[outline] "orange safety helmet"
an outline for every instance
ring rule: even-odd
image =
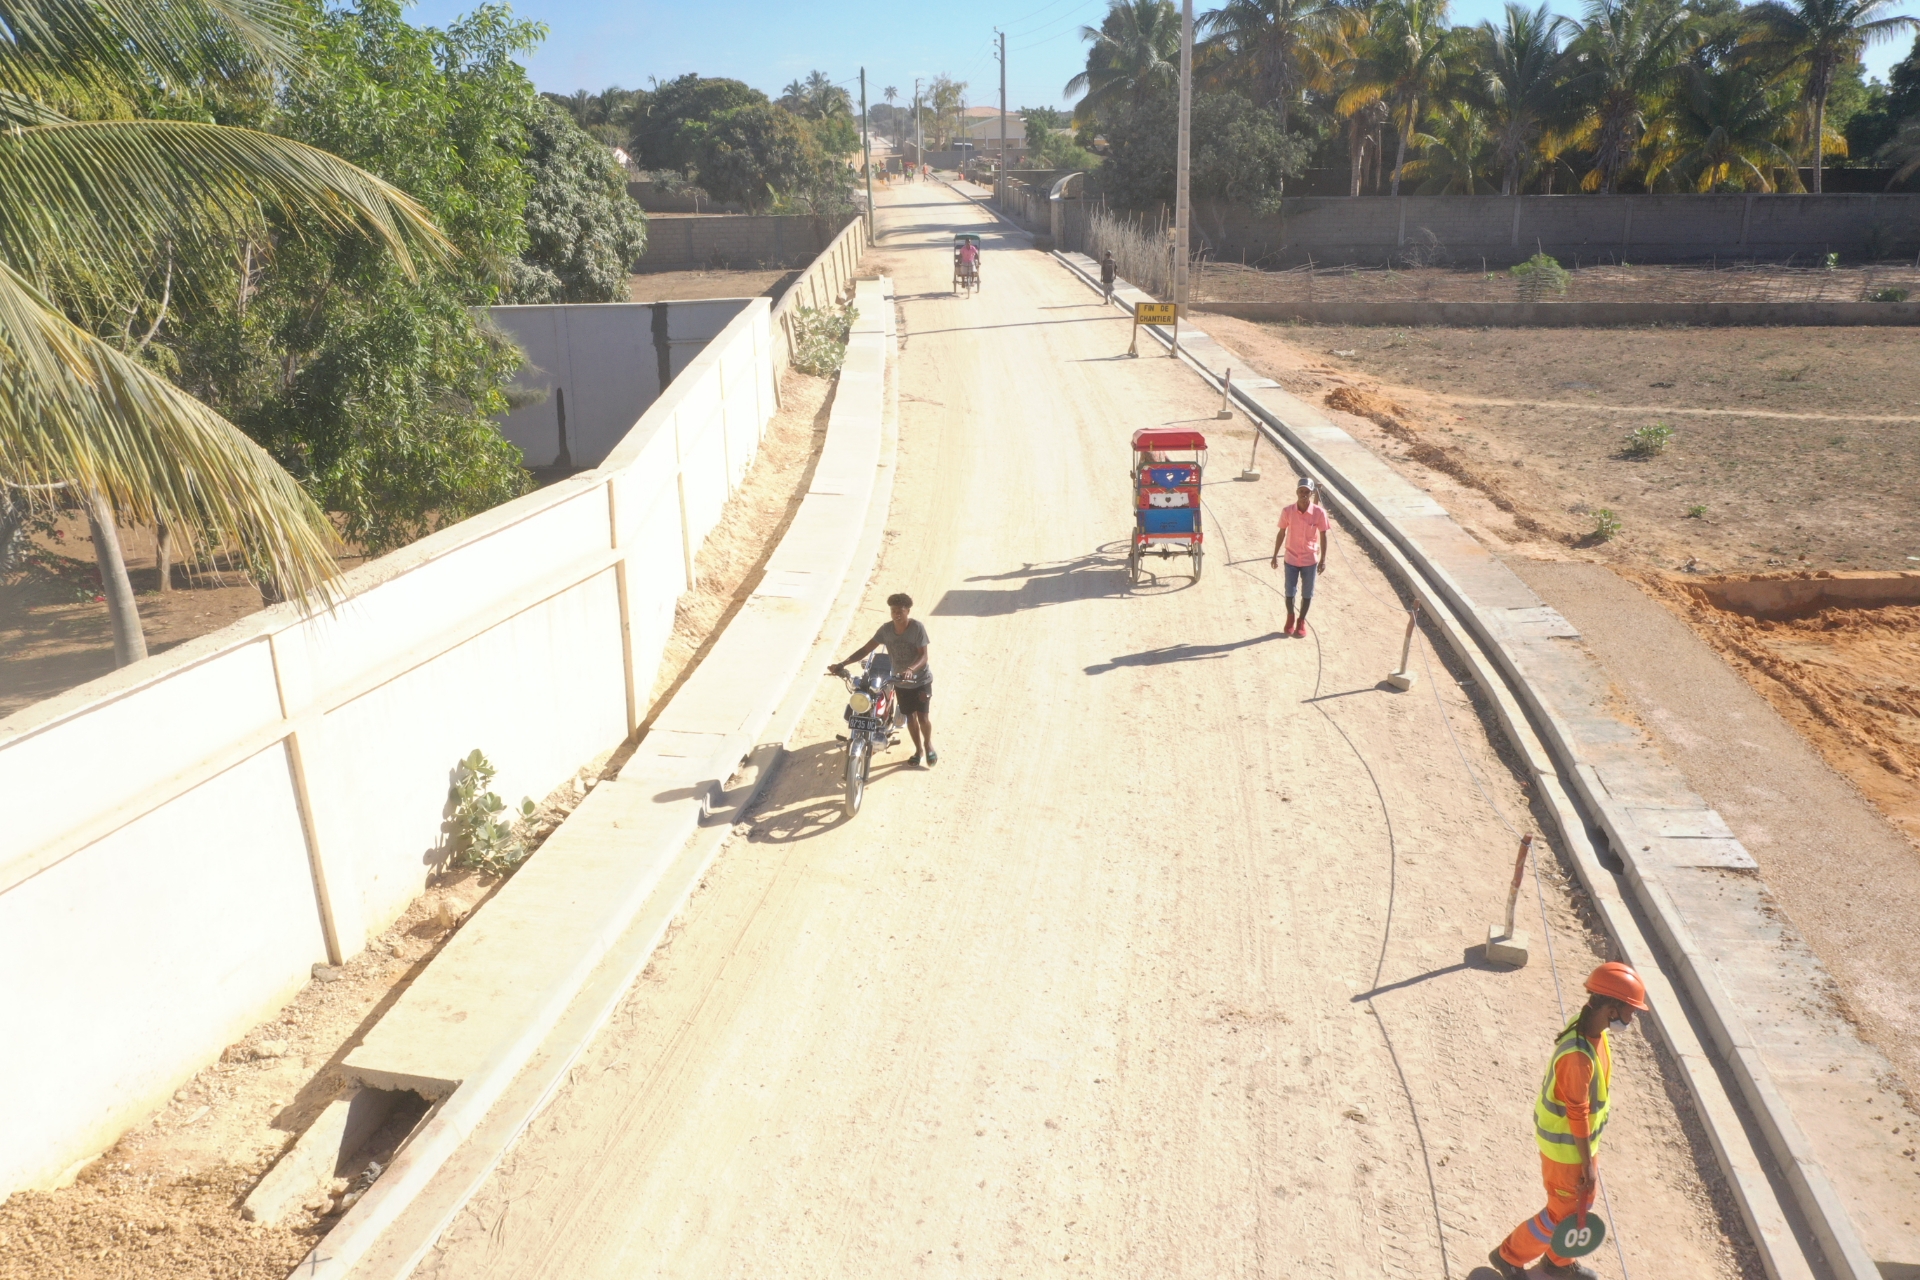
[[[1623,1002],[1640,1011],[1648,1011],[1645,983],[1633,968],[1621,962],[1609,961],[1596,968],[1585,981],[1585,989],[1591,993]]]

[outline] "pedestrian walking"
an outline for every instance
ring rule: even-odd
[[[1647,1011],[1645,983],[1629,965],[1608,961],[1594,970],[1584,985],[1590,996],[1585,1006],[1558,1036],[1535,1103],[1535,1139],[1540,1152],[1547,1207],[1522,1223],[1489,1256],[1489,1262],[1504,1280],[1519,1280],[1533,1263],[1545,1256],[1542,1272],[1547,1276],[1600,1280],[1593,1269],[1555,1253],[1550,1247],[1556,1227],[1570,1214],[1584,1214],[1591,1207],[1598,1184],[1597,1156],[1608,1120],[1611,1073],[1610,1025],[1629,1026],[1636,1011]]]
[[[842,662],[828,667],[830,674],[844,675],[846,668],[883,645],[888,650],[900,712],[905,718],[916,751],[909,763],[918,767],[923,759],[928,767],[937,765],[939,756],[932,743],[929,713],[932,688],[932,678],[929,661],[929,637],[924,624],[910,616],[914,601],[904,592],[888,596],[890,621],[882,623],[868,642]]]
[[[1104,252],[1100,265],[1103,299],[1108,302],[1112,301],[1117,275],[1117,264],[1110,249]]]
[[[1284,547],[1284,592],[1287,613],[1282,633],[1299,639],[1306,636],[1306,618],[1314,596],[1317,578],[1325,572],[1327,554],[1330,543],[1330,521],[1324,508],[1317,502],[1315,481],[1310,477],[1299,477],[1296,486],[1296,501],[1282,509],[1271,562],[1273,568],[1280,569]],[[1296,591],[1300,596],[1296,622]]]

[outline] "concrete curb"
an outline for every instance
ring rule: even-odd
[[[788,682],[764,722],[778,737],[753,749],[741,771],[753,778],[747,788],[706,798],[704,806],[683,805],[679,821],[654,833],[685,849],[614,912],[615,921],[584,947],[578,960],[544,993],[534,1016],[429,1113],[383,1175],[291,1274],[297,1277],[403,1277],[410,1274],[520,1135],[557,1091],[570,1068],[612,1014],[725,842],[733,820],[710,821],[718,813],[744,814],[762,793],[816,687],[802,675]],[[877,386],[880,433],[865,518],[822,630],[799,660],[804,663],[845,635],[877,554],[890,498],[897,427],[892,289],[884,280],[877,289],[884,316],[875,337],[883,378]],[[421,1240],[392,1242],[385,1238],[483,1124],[489,1125],[492,1149],[479,1157],[477,1170],[461,1168],[460,1186],[435,1209],[436,1220]],[[566,1044],[551,1053],[534,1096],[511,1116],[493,1116],[494,1110],[563,1021],[612,953],[619,959],[591,1007],[575,1020]],[[636,931],[639,945],[621,948]]]
[[[1683,921],[1662,892],[1632,870],[1626,877],[1690,998],[1676,1001],[1658,956],[1612,873],[1603,866],[1587,829],[1587,814],[1604,830],[1608,816],[1574,762],[1565,730],[1515,664],[1505,646],[1485,628],[1464,591],[1398,525],[1286,423],[1236,385],[1233,399],[1275,445],[1323,484],[1372,547],[1399,570],[1405,583],[1495,703],[1497,717],[1539,785],[1584,882],[1622,954],[1649,978],[1655,1024],[1680,1065],[1766,1268],[1774,1280],[1828,1273],[1851,1280],[1878,1280],[1879,1274],[1804,1137]],[[1790,1194],[1793,1214],[1774,1187],[1739,1111],[1688,1017],[1690,1005],[1736,1084]],[[1053,256],[1092,289],[1100,288],[1091,272],[1058,251]],[[1183,351],[1187,364],[1217,388],[1218,380]],[[1816,1244],[1826,1265],[1816,1272],[1806,1244]],[[1562,778],[1570,778],[1581,805],[1571,799]],[[1170,347],[1171,339],[1150,328],[1153,338]]]
[[[1192,310],[1255,321],[1368,326],[1559,327],[1681,326],[1702,327],[1761,327],[1920,326],[1920,303],[1831,302],[1727,303],[1554,302],[1542,303],[1407,301],[1376,302],[1259,302],[1207,301],[1191,303]]]

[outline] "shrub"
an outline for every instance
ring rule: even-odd
[[[1688,507],[1686,511],[1686,517],[1692,519],[1704,519],[1708,509],[1706,505],[1702,504],[1696,504]]]
[[[1624,441],[1626,455],[1643,458],[1652,457],[1664,452],[1674,437],[1673,429],[1665,423],[1656,423],[1648,426],[1637,427],[1625,434]]]
[[[1621,531],[1622,525],[1617,515],[1609,508],[1600,508],[1593,512],[1594,524],[1593,536],[1600,541],[1610,540]]]
[[[497,771],[477,747],[457,765],[455,781],[450,789],[449,800],[453,805],[452,826],[454,865],[474,868],[497,877],[505,877],[530,854],[527,825],[536,811],[532,800],[525,797],[518,808],[510,811],[498,795],[487,788]]]
[[[854,316],[854,305],[848,304],[818,308],[802,307],[796,310],[793,322],[795,351],[793,365],[802,371],[816,376],[827,377],[837,373],[842,366]]]
[[[1873,302],[1887,302],[1898,303],[1907,301],[1910,295],[1909,290],[1891,287],[1884,287],[1869,291],[1866,300]]]
[[[1570,274],[1552,257],[1538,251],[1532,258],[1509,269],[1509,274],[1515,281],[1522,301],[1532,302],[1549,292],[1558,295],[1566,295],[1570,281]]]

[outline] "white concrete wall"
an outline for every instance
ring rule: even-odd
[[[678,376],[620,437],[607,463],[424,539],[348,574],[335,612],[279,606],[0,721],[0,794],[12,801],[0,834],[0,1096],[11,1100],[0,1128],[0,1193],[45,1184],[106,1145],[302,985],[313,962],[348,957],[401,912],[445,856],[446,795],[454,762],[477,746],[498,766],[500,795],[541,797],[637,726],[693,556],[750,462],[774,406],[774,345],[767,300],[729,301],[733,315]],[[650,308],[609,307],[605,317],[561,316],[560,334],[582,335],[570,372],[585,402],[623,329],[643,328],[647,368],[654,368]],[[548,359],[564,364],[568,342],[549,337]],[[690,319],[717,310],[687,303]],[[537,335],[540,319],[512,317]]]
[[[547,391],[546,399],[510,413],[501,420],[501,432],[521,449],[528,467],[555,466],[560,456],[559,408],[565,402],[568,453],[575,468],[598,465],[662,391],[662,360],[667,362],[670,383],[749,302],[745,298],[677,301],[537,306],[499,306],[488,309],[491,319],[520,345],[529,359],[514,381],[517,387]]]

